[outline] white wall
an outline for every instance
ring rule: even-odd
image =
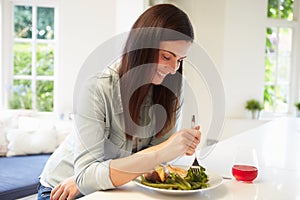
[[[201,46],[207,53],[210,58],[215,64],[216,69],[220,72],[223,66],[224,26],[224,16],[226,1],[212,0],[208,1],[204,0],[187,0],[183,1],[179,0],[171,0],[168,2],[175,4],[187,13],[194,28],[195,35],[195,39],[194,43]],[[185,98],[183,114],[183,126],[190,126],[191,114],[196,114],[198,115],[197,119],[202,128],[201,129],[204,134],[209,128],[212,122],[212,101],[209,90],[205,84],[205,78],[197,76],[193,68],[188,65],[185,65],[185,75],[186,81],[193,85],[193,90],[185,90]]]
[[[104,42],[117,34],[129,31],[134,22],[141,13],[142,13],[145,6],[145,2],[140,0],[79,0],[75,1],[71,0],[60,1],[59,10],[59,46],[58,50],[59,58],[59,68],[56,72],[58,75],[57,88],[56,86],[57,95],[55,101],[55,110],[59,113],[67,113],[72,112],[73,96],[74,85],[79,71],[87,58],[96,48]],[[96,63],[100,65],[102,63]]]
[[[183,0],[185,1],[177,0],[171,0],[168,2],[173,3],[179,7],[187,13],[191,21],[194,28],[195,36],[195,42],[203,47],[207,52],[211,58],[215,63],[219,71],[223,65],[224,27],[224,19],[226,3],[226,0],[209,0],[211,1],[203,0]]]
[[[226,3],[224,47],[224,65],[222,71],[226,94],[227,104],[227,116],[232,117],[245,117],[247,113],[244,108],[245,101],[252,98],[263,100],[264,68],[265,29],[266,9],[267,4],[267,0],[227,0]]]
[[[100,44],[111,37],[115,34],[116,14],[116,1],[114,0],[106,1],[108,0],[79,0],[75,1],[71,0],[60,1],[59,18],[59,68],[57,72],[58,76],[57,88],[57,97],[55,100],[55,111],[68,113],[72,111],[72,102],[74,86],[78,71],[80,70],[81,66],[90,53]]]
[[[1,4],[1,23],[2,21],[1,28],[1,32],[0,37],[1,37],[0,41],[2,45],[7,48],[2,48],[0,52],[1,53],[0,60],[0,65],[1,69],[0,76],[1,74],[0,81],[0,94],[4,94],[0,96],[0,105],[2,105],[3,105],[3,108],[0,107],[0,109],[2,109],[7,107],[8,101],[8,95],[5,91],[8,83],[10,84],[8,80],[11,80],[13,75],[13,71],[9,66],[13,66],[12,60],[8,59],[3,59],[5,58],[9,58],[11,54],[9,53],[13,51],[13,49],[11,36],[13,33],[13,31],[10,25],[10,23],[12,20],[12,14],[11,16],[10,11],[12,8],[12,4],[8,1],[2,1]]]
[[[180,7],[188,13],[195,28],[196,38],[195,42],[199,43],[207,52],[216,65],[217,68],[221,74],[225,89],[226,99],[226,116],[232,118],[247,117],[247,113],[244,108],[244,102],[250,98],[256,98],[262,100],[263,94],[264,58],[265,30],[264,24],[266,16],[266,10],[267,0],[214,0],[209,1],[201,0],[187,0],[183,1],[177,0],[169,0]]]
[[[144,1],[142,0],[116,0],[116,33],[121,33],[130,31],[130,29],[138,17],[143,13],[144,9],[146,6]]]
[[[0,49],[0,67],[1,65],[0,72],[0,94],[4,94],[3,92],[4,86],[4,76],[2,68],[3,62],[3,51],[4,50]],[[1,3],[0,4],[0,34],[1,32],[0,39],[0,44],[3,44],[3,39],[2,32],[3,34],[2,21],[3,17],[4,17],[2,9],[3,9],[3,7]],[[4,109],[3,108],[4,96],[2,95],[0,97],[0,110]]]

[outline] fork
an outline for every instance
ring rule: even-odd
[[[191,168],[194,174],[195,173],[200,173],[200,164],[198,162],[197,157],[195,152],[195,158],[191,167]],[[194,130],[195,126],[195,115],[192,115],[191,124],[191,128],[193,128]]]
[[[163,162],[162,164],[161,162],[161,166],[165,169],[164,170],[167,177],[169,175],[169,171],[167,162]]]
[[[195,173],[200,173],[200,169],[201,167],[197,160],[196,154],[195,153],[195,158],[193,163],[191,167],[191,168],[194,174]]]

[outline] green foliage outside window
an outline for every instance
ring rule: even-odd
[[[32,66],[32,48],[30,43],[15,43],[14,46],[14,75],[30,75],[33,73],[31,72]]]
[[[32,7],[30,6],[14,6],[14,29],[15,37],[18,38],[32,38]],[[54,8],[41,7],[37,7],[37,38],[40,39],[54,39]]]
[[[264,82],[267,83],[271,83],[271,85],[265,85],[264,90],[264,105],[266,109],[266,111],[270,111],[274,105],[275,88],[274,84],[275,78],[273,72],[274,74],[274,62],[273,64],[267,55],[268,54],[271,52],[277,51],[276,50],[273,44],[270,40],[273,31],[271,28],[267,28],[266,35],[266,45],[265,50],[266,48],[265,65],[265,71]]]
[[[9,100],[9,108],[14,109],[36,109],[39,111],[53,111],[53,104],[54,84],[54,80],[37,80],[42,76],[54,76],[54,45],[50,43],[40,43],[38,40],[35,49],[36,53],[35,60],[32,60],[33,48],[30,42],[24,41],[22,42],[14,42],[14,75],[21,75],[26,77],[21,79],[15,78],[12,86]],[[17,4],[14,8],[14,30],[15,38],[22,38],[29,39],[33,38],[49,40],[54,39],[54,8],[41,7],[37,7],[37,18],[36,22],[37,30],[36,38],[32,36],[32,12],[33,8],[30,6],[18,6]],[[33,79],[32,74],[32,63],[35,63],[36,68],[34,69],[36,74],[36,79]],[[33,99],[36,99],[36,108],[33,108]],[[34,80],[36,88],[32,88],[33,84]]]
[[[30,81],[24,80],[15,80],[12,91],[13,91],[12,97],[10,98],[9,105],[10,109],[32,109],[32,97],[31,86]],[[54,86],[53,81],[37,81],[36,93],[37,99],[37,109],[40,111],[53,111],[53,94]],[[46,75],[53,75],[54,72],[53,69],[54,60],[53,53],[54,55],[53,48],[44,47],[48,50],[43,50],[37,51],[36,57],[39,62],[37,63],[38,67],[37,74]],[[16,75],[20,74],[24,74],[24,70],[24,68],[17,66],[26,66],[30,65],[31,70],[31,52],[22,51],[23,47],[31,44],[22,44],[20,45],[15,45],[15,52],[14,57],[16,62],[15,65],[14,72]],[[26,74],[32,74],[30,73],[25,73]],[[30,63],[28,62],[30,59]]]
[[[37,37],[39,39],[54,39],[54,8],[40,7],[37,9],[38,20],[37,18],[37,26],[38,30]]]
[[[279,53],[276,46],[274,46],[274,42],[271,41],[272,35],[276,35],[276,31],[279,31],[279,28],[267,28],[266,33],[266,44],[265,49],[266,53],[265,60],[265,71],[264,82],[267,83],[264,88],[264,105],[266,111],[272,111],[274,107],[275,100],[280,101],[286,103],[286,99],[282,96],[282,89],[278,84],[276,89],[275,87],[275,79],[274,75],[275,67],[275,63],[267,56],[275,52]],[[293,14],[293,6],[294,0],[268,0],[268,8],[267,15],[269,18],[280,19],[284,19],[289,21],[293,20],[294,15]],[[278,42],[278,37],[277,40],[275,43]]]
[[[36,66],[37,66],[36,71],[37,75],[49,76],[53,76],[54,74],[54,46],[50,44],[39,44],[38,43],[37,48],[36,61],[37,59]]]
[[[275,18],[285,19],[290,21],[293,20],[293,6],[294,0],[280,0],[282,1],[274,0],[268,0],[268,9],[267,16],[270,18]],[[279,4],[280,1],[280,6]]]
[[[14,9],[14,29],[15,37],[20,38],[31,38],[32,36],[32,7],[28,6],[15,6]]]
[[[37,109],[40,111],[53,111],[53,97],[54,85],[53,81],[37,81]]]
[[[13,92],[12,96],[9,100],[9,108],[12,109],[32,109],[32,98],[31,85],[31,81],[27,80],[16,80],[14,81]]]

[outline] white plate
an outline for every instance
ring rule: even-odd
[[[223,178],[219,175],[217,174],[206,170],[206,174],[207,174],[209,179],[208,183],[208,187],[206,188],[191,190],[172,190],[156,188],[145,185],[141,183],[141,177],[136,178],[134,181],[138,186],[151,190],[153,190],[161,193],[172,194],[187,194],[199,192],[206,191],[213,189],[221,185],[223,181]]]

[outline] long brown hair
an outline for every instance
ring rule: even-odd
[[[164,82],[167,81],[171,82],[175,89],[172,91],[163,84],[159,85],[155,85],[151,84],[152,79],[157,67],[159,46],[161,41],[184,40],[193,42],[194,37],[193,28],[187,15],[182,10],[171,4],[159,4],[146,10],[137,20],[134,24],[130,32],[124,48],[123,54],[119,70],[119,76],[121,80],[120,84],[123,107],[124,111],[128,113],[127,117],[131,117],[131,120],[125,118],[125,128],[127,136],[130,135],[135,135],[131,125],[132,121],[139,125],[141,125],[139,120],[140,116],[141,107],[151,87],[152,87],[152,103],[162,105],[166,111],[167,117],[166,122],[161,126],[163,128],[154,133],[157,137],[164,135],[174,127],[176,119],[176,113],[180,107],[181,98],[182,80],[181,76],[177,77],[176,79],[169,75],[165,78]],[[143,67],[143,72],[129,77],[125,78],[124,74],[137,67]],[[181,61],[178,71],[181,75],[183,66]],[[137,84],[142,82],[146,83],[137,88]],[[156,120],[157,127],[159,127],[160,120]],[[135,87],[135,91],[129,92]],[[159,119],[159,115],[155,118]],[[124,105],[128,103],[130,105]]]

